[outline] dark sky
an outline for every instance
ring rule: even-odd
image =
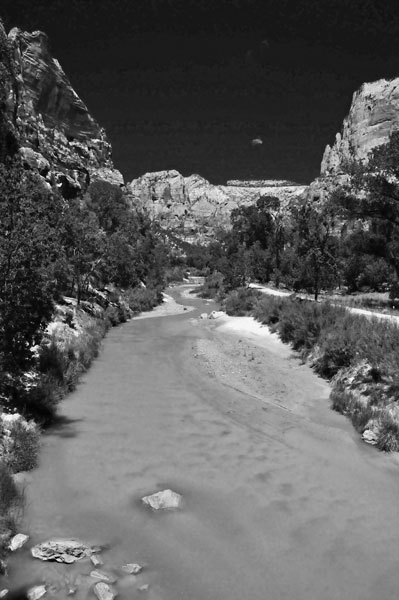
[[[332,142],[348,110],[353,92],[365,81],[399,75],[399,2],[395,0],[0,0],[0,13],[8,29],[16,25],[27,30],[42,29],[49,35],[53,52],[92,113],[106,129],[114,147],[114,162],[129,180],[147,171],[175,168],[184,174],[199,173],[217,184],[230,179],[285,178],[307,183],[317,175],[325,145]],[[251,139],[261,137],[263,144],[252,148]]]

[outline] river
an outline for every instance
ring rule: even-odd
[[[122,565],[136,561],[146,567],[136,580],[120,578],[117,588],[120,599],[184,600],[393,600],[399,590],[399,482],[397,461],[362,443],[343,417],[330,410],[327,399],[329,387],[284,350],[270,348],[270,364],[263,364],[265,398],[245,393],[200,369],[196,352],[198,339],[211,343],[218,331],[200,324],[199,314],[213,307],[200,299],[183,300],[196,309],[174,316],[135,319],[109,331],[101,353],[74,393],[66,398],[60,408],[60,423],[45,434],[39,467],[28,478],[23,529],[31,535],[30,545],[55,537],[76,538],[107,546],[102,553],[106,571],[118,574]],[[93,581],[88,575],[93,568],[88,561],[68,566],[31,559],[28,546],[11,557],[9,577],[2,587],[47,582],[50,598],[63,599],[69,587],[80,587],[74,598],[85,598]],[[183,508],[178,511],[155,513],[142,506],[141,496],[169,487],[183,496]],[[280,404],[269,401],[277,383],[290,390]],[[306,399],[306,410],[299,407],[301,397]],[[297,403],[289,404],[298,389]],[[178,287],[172,294],[180,298]],[[138,588],[149,583],[147,591]]]

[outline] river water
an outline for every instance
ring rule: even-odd
[[[399,484],[397,462],[360,442],[344,418],[330,411],[327,400],[328,388],[314,374],[308,372],[307,416],[265,404],[234,389],[197,368],[193,348],[198,338],[212,339],[213,331],[192,322],[206,308],[202,300],[183,300],[197,309],[173,317],[136,319],[109,332],[100,355],[75,391],[60,405],[61,423],[45,434],[40,466],[30,477],[23,527],[31,535],[30,545],[55,537],[76,538],[107,546],[102,553],[106,570],[120,575],[120,566],[133,561],[146,567],[136,581],[120,578],[117,588],[121,600],[139,598],[154,600],[361,600],[391,600],[399,594]],[[2,587],[47,582],[53,598],[66,598],[66,587],[80,586],[74,598],[85,598],[94,581],[88,577],[92,567],[88,561],[65,566],[31,559],[28,547],[11,557],[9,577]],[[183,510],[159,514],[142,507],[141,496],[169,487],[183,495]],[[290,380],[297,372],[285,355],[274,356]],[[149,583],[147,592],[137,589]]]

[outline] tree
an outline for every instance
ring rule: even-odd
[[[302,287],[314,293],[315,300],[317,300],[322,287],[331,287],[337,278],[338,237],[334,235],[335,221],[334,214],[327,206],[319,209],[308,202],[293,209],[292,214],[295,225],[295,248],[300,261],[300,272],[296,287]]]
[[[31,172],[25,172],[19,162],[15,161],[8,165],[0,165],[0,359],[4,370],[17,371],[27,366],[32,359],[31,350],[32,346],[40,342],[41,336],[53,313],[54,300],[59,290],[54,268],[60,255],[59,224],[63,208],[61,199],[44,188],[42,183]]]
[[[238,240],[247,250],[251,249],[250,260],[253,276],[263,282],[268,282],[274,272],[277,287],[280,282],[281,256],[285,242],[284,218],[281,209],[280,201],[277,197],[265,195],[259,198],[255,205],[237,208],[232,211],[231,216],[232,229]]]
[[[339,209],[342,216],[348,219],[354,220],[359,219],[364,223],[367,237],[370,242],[369,247],[365,249],[368,253],[383,258],[393,268],[396,280],[399,281],[399,131],[392,133],[388,143],[380,146],[370,153],[368,161],[364,163],[354,162],[349,170],[350,180],[346,186],[339,187],[332,195],[330,199],[330,205]],[[374,241],[378,239],[378,245]]]
[[[101,266],[104,262],[105,242],[105,233],[100,229],[96,215],[80,204],[79,200],[72,200],[65,211],[62,224],[61,240],[63,251],[63,260],[61,268],[64,282],[65,290],[75,295],[79,304],[89,289],[90,284],[94,284],[100,281]]]

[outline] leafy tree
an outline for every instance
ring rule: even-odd
[[[49,192],[33,174],[25,171],[17,161],[9,165],[0,165],[0,359],[4,370],[15,371],[26,367],[32,359],[31,348],[40,341],[44,329],[52,316],[54,299],[58,293],[58,284],[55,274],[55,266],[59,257],[60,249],[58,228],[62,211],[62,202],[59,197]]]
[[[342,186],[335,191],[330,200],[330,205],[338,208],[343,217],[353,220],[360,219],[365,225],[366,233],[363,238],[369,242],[369,246],[365,250],[368,254],[382,257],[394,271],[396,280],[399,280],[399,131],[392,133],[389,142],[374,149],[369,156],[369,160],[365,163],[354,163],[350,172],[350,181],[346,186]]]
[[[72,200],[65,212],[62,224],[61,241],[63,249],[63,260],[60,269],[66,291],[75,295],[79,304],[89,290],[90,284],[100,281],[101,266],[104,262],[105,240],[105,233],[99,228],[97,216],[82,205],[79,200]]]
[[[87,207],[91,211],[95,213],[97,217],[99,226],[107,233],[111,234],[118,230],[123,224],[124,220],[128,215],[130,209],[120,187],[118,187],[105,181],[100,180],[92,183],[89,187],[85,198]]]
[[[327,207],[319,209],[308,202],[293,210],[293,219],[295,223],[295,249],[300,261],[300,268],[299,279],[296,284],[297,287],[304,287],[313,293],[316,301],[322,287],[330,287],[337,279],[338,238],[334,234],[335,222],[334,213]]]

